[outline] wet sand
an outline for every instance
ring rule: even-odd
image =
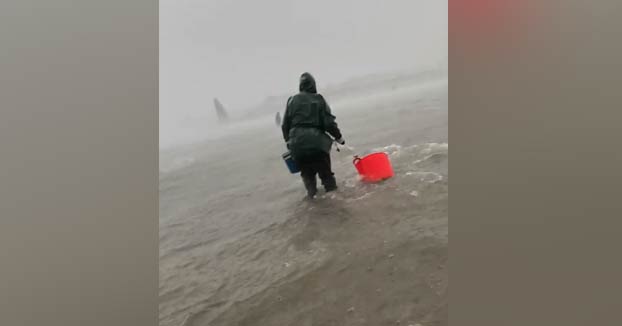
[[[359,181],[352,165],[352,153],[347,150],[332,153],[333,165],[340,188],[338,192],[324,195],[312,202],[304,200],[305,193],[299,175],[289,175],[279,155],[284,151],[280,132],[274,125],[273,116],[267,117],[265,126],[245,130],[239,134],[161,153],[160,200],[160,325],[422,325],[448,325],[448,211],[447,83],[442,81],[436,84],[420,85],[331,104],[347,141],[357,154],[377,150],[387,151],[395,169],[395,177],[379,184],[364,184]]]

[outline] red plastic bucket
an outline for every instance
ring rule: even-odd
[[[363,181],[370,182],[376,182],[391,178],[394,174],[388,155],[383,152],[376,152],[368,155],[362,158],[355,157],[353,163]]]

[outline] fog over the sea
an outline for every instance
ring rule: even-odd
[[[239,1],[223,0],[160,0],[160,68],[159,73],[160,91],[160,141],[165,142],[179,132],[181,122],[194,119],[215,119],[212,100],[217,96],[230,112],[247,108],[262,101],[267,96],[296,91],[298,75],[307,70],[316,76],[320,89],[325,85],[338,83],[352,77],[373,73],[433,66],[446,63],[447,54],[447,1],[429,0],[346,0],[338,1],[322,0],[310,1],[288,0]]]

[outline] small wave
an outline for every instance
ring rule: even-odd
[[[347,202],[352,202],[362,200],[367,198],[370,197],[372,193],[366,193],[361,196],[355,198],[349,199],[348,198]]]
[[[448,149],[448,143],[427,143],[421,151],[422,154],[428,154],[437,151],[447,151]]]
[[[401,150],[402,146],[394,144],[392,144],[387,146],[373,149],[373,151],[378,152],[385,152],[389,154],[397,152]]]
[[[420,181],[425,182],[431,183],[435,183],[440,181],[443,180],[443,176],[441,174],[434,172],[427,172],[413,171],[409,171],[404,174],[407,176],[413,176],[417,177],[418,176]]]
[[[434,159],[442,159],[443,157],[441,153],[434,153],[436,154],[431,154],[421,159],[417,160],[416,160],[412,163],[415,165]]]

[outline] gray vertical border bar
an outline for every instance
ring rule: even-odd
[[[43,1],[3,1],[0,7],[0,325],[133,325],[158,325],[158,13],[157,0]]]
[[[466,2],[455,1],[450,4],[450,80],[451,198],[450,203],[451,273],[450,325],[534,325],[619,325],[622,287],[621,231],[622,157],[622,71],[621,12],[620,1],[499,1],[500,6],[514,6],[514,10],[497,25],[475,32],[453,16],[452,7]],[[482,18],[471,23],[483,23]]]

